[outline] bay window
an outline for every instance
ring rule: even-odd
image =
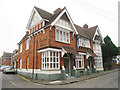
[[[42,69],[60,69],[60,52],[50,51],[46,51],[41,53],[42,59]]]
[[[78,54],[78,56],[77,54],[75,59],[76,65],[76,67],[77,69],[84,68],[84,55],[82,55]]]

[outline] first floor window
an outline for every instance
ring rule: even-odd
[[[56,29],[56,36],[55,34],[56,38],[56,41],[58,41],[66,43],[70,43],[70,32],[68,31],[66,31],[62,29]]]
[[[20,54],[22,51],[22,44],[20,44]]]
[[[30,49],[29,48],[29,39],[27,39],[26,42],[26,50]]]
[[[42,69],[60,69],[60,52],[51,51],[48,51],[40,53],[42,54]]]
[[[78,56],[77,54],[75,60],[76,64],[76,68],[80,69],[78,68],[84,68],[84,55],[82,55],[78,54]]]
[[[22,69],[22,59],[20,59],[19,68],[20,69]]]

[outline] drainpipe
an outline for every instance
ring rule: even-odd
[[[32,77],[34,80],[34,60],[35,48],[35,35],[33,34],[34,41],[33,42],[33,68]]]

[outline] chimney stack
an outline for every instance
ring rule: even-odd
[[[83,28],[88,29],[88,25],[86,23],[85,25],[84,23]]]
[[[60,10],[61,12],[61,8],[57,8],[54,12],[54,14],[58,13]]]
[[[29,34],[29,31],[26,31],[26,34]]]

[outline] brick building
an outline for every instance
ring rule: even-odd
[[[0,57],[0,67],[2,64],[2,57]]]
[[[12,65],[11,59],[12,53],[4,52],[2,56],[2,65],[8,65],[8,66]]]
[[[12,62],[12,66],[16,69],[17,64],[18,60],[18,51],[19,50],[15,49],[12,54],[12,59],[11,57]]]
[[[94,73],[97,71],[103,71],[102,54],[101,50],[102,36],[98,27],[99,26],[90,27],[90,29],[86,23],[83,27],[81,27],[73,23],[72,19],[65,6],[63,9],[57,8],[59,9],[55,10],[53,14],[45,11],[37,7],[34,7],[33,9],[27,25],[27,30],[28,30],[25,35],[22,39],[18,44],[19,45],[18,54],[18,59],[17,68],[18,74],[21,74],[35,79],[48,80],[48,81],[60,79],[65,79],[68,77],[77,77],[82,75]]]

